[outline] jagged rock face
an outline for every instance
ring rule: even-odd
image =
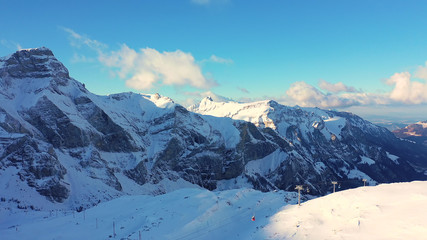
[[[46,196],[50,201],[62,202],[69,197],[69,190],[63,180],[67,171],[64,167],[58,160],[52,147],[44,146],[36,141],[27,136],[14,139],[10,139],[10,144],[5,148],[1,157],[0,165],[2,169],[13,167],[19,169],[18,174],[21,180],[26,182],[30,187],[34,187],[40,194]]]
[[[149,184],[161,185],[164,180],[174,181],[183,180],[212,190],[227,183],[229,187],[240,187],[229,183],[241,177],[256,189],[267,191],[278,189],[293,190],[296,184],[304,184],[310,188],[312,194],[322,194],[332,190],[331,180],[339,180],[343,188],[360,186],[362,178],[367,178],[371,183],[427,179],[422,173],[427,169],[426,150],[414,149],[410,142],[403,142],[384,129],[376,126],[352,114],[284,106],[272,101],[265,101],[245,104],[233,103],[217,103],[205,98],[200,105],[191,107],[192,112],[175,103],[170,99],[157,94],[149,95],[124,93],[107,96],[97,96],[86,90],[82,84],[69,77],[67,69],[45,48],[19,51],[8,58],[0,58],[0,101],[5,103],[0,109],[0,177],[18,169],[19,181],[32,188],[52,202],[59,202],[71,208],[81,208],[125,194],[137,194]]]
[[[125,175],[134,181],[138,184],[142,185],[146,183],[148,180],[149,174],[145,166],[143,161],[139,163],[138,163],[136,167],[132,169],[128,170],[125,170]]]
[[[99,149],[103,151],[113,152],[117,152],[138,151],[139,149],[135,146],[130,137],[128,133],[121,127],[114,122],[102,109],[97,106],[87,97],[82,96],[74,100],[77,109],[83,116],[88,122],[92,126],[103,135],[93,134],[93,144]]]
[[[168,127],[171,135],[171,139],[164,150],[160,154],[154,166],[154,170],[160,178],[168,177],[163,173],[173,171],[178,176],[190,182],[195,183],[208,189],[216,189],[216,180],[227,179],[239,176],[243,168],[243,162],[241,157],[237,155],[235,151],[226,149],[224,142],[218,141],[221,136],[219,132],[213,129],[199,116],[189,112],[179,105],[172,114],[167,116],[171,119],[171,123]],[[206,130],[202,134],[198,128],[203,125]]]
[[[49,77],[60,78],[69,78],[69,74],[68,71],[63,64],[56,59],[53,54],[52,51],[46,48],[36,48],[38,49],[23,50],[15,53],[11,55],[12,56],[5,60],[0,60],[0,62],[3,62],[3,66],[0,70],[0,77],[5,78],[45,78]]]
[[[25,111],[21,112],[21,114],[25,120],[40,131],[42,135],[46,138],[47,142],[51,143],[56,148],[64,147],[66,148],[83,147],[89,144],[88,136],[79,128],[72,124],[70,118],[66,115],[53,103],[45,96],[42,96],[35,106]]]

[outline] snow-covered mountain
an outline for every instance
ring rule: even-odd
[[[297,167],[291,169],[300,173],[295,176],[304,182],[314,176],[314,172],[319,173],[319,178],[313,181],[320,182],[324,180],[321,176],[331,174],[330,178],[345,179],[348,184],[352,179],[367,178],[372,184],[376,182],[399,181],[397,178],[409,178],[417,176],[408,169],[414,168],[420,172],[425,171],[427,160],[427,152],[418,146],[394,137],[387,129],[375,125],[351,113],[312,108],[290,107],[279,104],[274,101],[262,101],[250,103],[240,103],[231,101],[225,102],[214,102],[211,97],[206,97],[200,103],[187,108],[190,110],[201,114],[247,121],[252,123],[262,131],[274,131],[291,146],[301,157]]]
[[[427,146],[427,121],[421,121],[414,124],[411,124],[400,129],[394,130],[393,132],[397,137],[406,139],[411,140],[424,145],[425,146]]]
[[[0,235],[4,239],[14,240],[27,239],[42,240],[61,239],[172,239],[178,240],[243,239],[329,240],[341,239],[352,240],[367,239],[371,240],[400,239],[423,240],[427,235],[426,207],[427,195],[427,182],[402,183],[384,184],[373,187],[362,187],[330,194],[326,196],[303,202],[300,207],[297,203],[297,194],[281,191],[264,193],[250,189],[239,189],[223,191],[210,191],[203,189],[182,189],[159,196],[125,196],[99,205],[80,213],[68,211],[53,211],[27,212],[18,209],[13,212],[0,211],[0,219],[5,219],[9,221],[0,221]],[[254,215],[255,221],[251,220]]]
[[[20,50],[9,56],[0,59],[0,161],[0,179],[2,203],[13,203],[22,208],[49,209],[82,209],[120,196],[145,193],[160,194],[184,187],[198,187],[221,190],[244,187],[267,191],[279,189],[293,190],[296,184],[304,184],[310,187],[312,194],[323,194],[332,190],[330,180],[339,180],[343,189],[362,185],[361,179],[366,178],[370,184],[425,179],[427,153],[425,149],[418,149],[413,143],[396,138],[388,130],[376,126],[352,114],[314,109],[283,106],[273,101],[267,101],[244,104],[230,102],[218,103],[205,99],[189,111],[169,98],[154,94],[123,93],[101,96],[90,93],[83,84],[70,77],[67,68],[46,48]]]

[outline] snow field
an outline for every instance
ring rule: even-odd
[[[242,189],[216,192],[212,192],[202,189],[182,189],[164,195],[156,196],[126,196],[104,203],[80,213],[48,217],[49,212],[32,212],[32,221],[24,220],[28,217],[21,213],[21,224],[8,225],[7,221],[0,223],[0,235],[10,240],[19,239],[113,239],[113,221],[115,226],[116,239],[139,239],[139,233],[143,239],[211,239],[215,238],[228,239],[262,239],[262,232],[258,231],[268,223],[268,218],[284,205],[285,196],[290,195],[294,199],[296,195],[292,193],[279,192],[263,193],[250,189]],[[253,215],[257,218],[254,222],[250,220]],[[45,218],[37,217],[43,214]]]
[[[142,239],[207,239],[240,239],[333,240],[337,239],[354,240],[368,239],[373,240],[388,240],[401,239],[424,240],[427,235],[427,182],[385,184],[373,187],[363,187],[339,192],[305,202],[297,206],[297,193],[280,191],[264,193],[250,189],[240,189],[212,192],[204,189],[190,188],[182,189],[159,196],[125,196],[104,203],[80,213],[54,214],[46,212],[1,211],[0,232],[1,239],[13,240],[18,239],[113,239],[113,222],[115,227],[116,239],[139,239],[139,233]],[[253,214],[257,221],[250,221]]]

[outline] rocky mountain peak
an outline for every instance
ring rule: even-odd
[[[56,59],[51,50],[45,47],[39,47],[41,48],[26,49],[17,51],[13,54],[7,57],[0,58],[0,77],[5,78],[9,77],[22,79],[23,78],[69,78],[69,74],[68,70],[61,62]]]

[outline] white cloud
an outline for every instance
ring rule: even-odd
[[[427,102],[427,83],[418,82],[414,81],[411,81],[411,74],[407,72],[400,73],[396,73],[387,80],[387,84],[394,85],[394,89],[392,91],[389,96],[393,100],[397,102],[401,102],[407,104],[418,104]]]
[[[210,0],[191,0],[193,3],[202,5],[206,5],[210,3],[212,1]]]
[[[95,61],[95,59],[88,57],[87,56],[75,53],[74,52],[73,56],[70,61],[73,63],[90,63]]]
[[[211,55],[209,59],[204,59],[199,62],[202,64],[207,62],[209,63],[213,63],[228,64],[232,64],[234,63],[232,59],[227,59],[219,57],[215,55]]]
[[[326,91],[334,93],[345,92],[356,92],[356,88],[347,86],[341,82],[333,84],[328,82],[324,80],[320,80],[319,83],[320,90],[321,89],[326,90]]]
[[[21,45],[19,43],[12,41],[4,39],[1,39],[0,42],[0,44],[9,49],[18,50],[18,51],[23,49]]]
[[[286,92],[287,95],[294,103],[303,107],[320,107],[325,108],[344,107],[358,104],[356,100],[341,97],[337,95],[329,94],[325,94],[311,85],[304,82],[295,82],[291,86]]]
[[[325,93],[314,87],[304,82],[296,82],[286,91],[286,95],[280,99],[282,103],[290,105],[299,105],[303,107],[337,108],[355,106],[381,105],[402,104],[418,104],[427,103],[427,83],[414,81],[411,80],[411,74],[407,72],[402,73],[396,73],[387,80],[386,83],[392,86],[394,86],[391,92],[381,94],[360,92],[351,92],[355,88],[350,88],[342,84],[331,84],[324,81],[319,83],[319,85],[322,89],[330,91],[329,93]]]
[[[427,63],[426,61],[425,66],[418,66],[417,69],[414,74],[414,77],[422,79],[427,80]]]
[[[130,87],[139,90],[145,90],[150,89],[157,85],[190,86],[200,89],[207,89],[219,85],[207,74],[203,74],[201,68],[197,63],[191,53],[186,53],[180,50],[169,52],[160,52],[151,48],[144,48],[137,51],[123,44],[118,51],[107,51],[108,46],[101,42],[91,39],[68,28],[60,28],[69,34],[70,44],[75,47],[87,46],[98,54],[98,60],[121,78],[126,80],[126,84]],[[352,106],[387,105],[398,103],[411,104],[418,104],[427,103],[427,83],[423,82],[411,81],[411,75],[407,72],[395,74],[387,80],[387,84],[394,86],[391,92],[383,94],[365,93],[348,86],[341,82],[333,84],[323,80],[319,80],[319,89],[304,82],[296,82],[286,91],[286,95],[276,98],[278,102],[288,105],[295,105],[326,108],[340,108]],[[213,55],[209,58],[198,63],[209,62],[224,63],[229,64],[234,62],[230,59],[226,59]],[[425,66],[419,66],[415,72],[414,77],[427,80],[427,61]],[[193,93],[193,97],[198,98],[209,95],[219,101],[225,101],[231,99],[221,97],[209,91],[204,93]],[[76,53],[71,61],[78,62],[89,62],[93,59]],[[20,48],[19,44],[2,39],[0,44],[6,46]],[[215,0],[196,0],[192,2],[208,4]],[[241,91],[248,93],[247,89],[237,88]],[[271,99],[271,95],[264,98]]]
[[[390,104],[391,102],[387,95],[387,94],[367,93],[361,92],[357,92],[359,93],[346,93],[339,95],[341,98],[353,101],[354,102],[358,104],[352,104],[355,105],[379,105]]]
[[[60,27],[64,31],[69,34],[70,44],[74,47],[79,48],[82,46],[86,46],[97,52],[99,62],[112,69],[115,75],[125,80],[127,86],[137,90],[147,90],[152,88],[156,85],[191,86],[200,89],[208,89],[217,85],[213,79],[203,74],[201,69],[191,54],[178,50],[171,52],[160,52],[151,48],[144,48],[137,51],[130,48],[124,43],[118,51],[107,51],[108,46],[101,42],[91,39],[68,28]],[[93,59],[76,53],[71,60],[73,62],[88,62]],[[214,61],[227,63],[232,60],[220,58],[212,55],[209,61]]]
[[[114,51],[108,54],[102,53],[99,57],[100,62],[109,67],[116,68],[119,77],[126,80],[126,84],[130,87],[139,90],[146,90],[154,87],[156,83],[167,85],[182,86],[187,85],[201,89],[208,89],[217,85],[215,81],[204,76],[199,65],[196,64],[194,58],[190,53],[186,53],[179,50],[172,52],[160,52],[151,48],[143,48],[138,52],[123,44],[119,51]]]
[[[210,56],[209,61],[218,63],[231,64],[233,63],[233,60],[229,59],[222,58],[215,55],[211,55],[211,58]]]
[[[91,39],[87,37],[77,33],[73,30],[69,28],[61,27],[59,28],[61,29],[69,34],[70,44],[74,47],[80,48],[80,47],[84,45],[94,50],[99,51],[108,47],[107,45],[103,43],[96,40]]]
[[[248,95],[249,91],[245,88],[237,87],[237,89],[244,93],[247,93]]]
[[[191,2],[198,5],[202,5],[207,6],[213,4],[224,4],[229,2],[231,0],[191,0]]]
[[[282,97],[278,101],[288,105],[298,105],[304,107],[336,108],[341,108],[353,106],[364,105],[389,104],[390,102],[386,94],[379,94],[358,92],[354,93],[350,92],[338,94],[339,93],[324,93],[315,87],[304,82],[295,82],[286,92],[286,96]]]
[[[396,73],[385,81],[389,85],[394,87],[390,92],[381,94],[373,93],[369,93],[358,91],[353,87],[347,86],[341,82],[333,84],[323,80],[319,80],[319,88],[329,93],[325,93],[314,87],[304,82],[298,82],[291,85],[285,96],[281,98],[281,102],[285,102],[290,105],[294,104],[302,106],[329,108],[335,108],[355,106],[381,105],[410,104],[422,104],[427,103],[427,82],[423,81],[412,81],[410,72],[404,72],[400,73]],[[425,66],[419,66],[413,75],[417,78],[427,80],[427,61]]]

